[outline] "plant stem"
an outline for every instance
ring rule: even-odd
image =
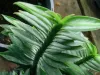
[[[56,33],[60,30],[61,26],[62,25],[58,25],[58,26],[53,27],[52,31],[48,34],[47,38],[41,47],[40,50],[39,49],[35,57],[32,68],[31,69],[31,73],[30,71],[31,74],[29,75],[36,75],[36,73],[37,66],[39,59],[40,59],[47,48],[51,43],[56,35]]]
[[[94,55],[89,55],[91,56],[88,56],[76,62],[75,64],[80,65],[89,60],[92,58],[94,58]]]

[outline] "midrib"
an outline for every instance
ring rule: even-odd
[[[55,25],[57,26],[53,27],[52,31],[48,34],[47,39],[46,38],[43,44],[36,54],[35,57],[34,62],[33,60],[33,65],[31,69],[32,71],[31,75],[33,75],[34,72],[34,75],[36,74],[37,65],[39,61],[39,60],[42,56],[47,48],[52,42],[57,33],[58,31],[59,33],[60,28],[61,30],[62,25]]]

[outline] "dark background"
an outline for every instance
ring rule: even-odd
[[[18,10],[18,7],[12,4],[17,1],[22,1],[34,4],[39,5],[46,6],[45,0],[0,0],[0,14],[3,14],[12,15],[12,13]]]

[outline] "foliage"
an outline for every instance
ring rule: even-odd
[[[62,16],[46,8],[40,6],[34,5],[28,3],[22,2],[15,2],[14,4],[22,8],[23,10],[13,13],[23,19],[18,19],[5,15],[2,16],[11,24],[3,24],[0,26],[4,28],[4,31],[2,31],[3,34],[10,37],[12,43],[7,47],[8,51],[2,52],[1,51],[0,56],[4,57],[6,59],[19,65],[21,66],[17,68],[14,71],[10,72],[1,72],[1,74],[0,75],[17,75],[18,72],[19,74],[20,75],[93,75],[93,74],[89,72],[94,71],[100,71],[100,55],[98,54],[97,53],[97,48],[81,33],[84,31],[90,31],[100,29],[100,20],[95,18],[84,16],[69,15],[64,18],[60,17]]]

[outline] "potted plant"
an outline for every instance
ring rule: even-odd
[[[59,14],[52,11],[48,9],[37,5],[33,5],[28,3],[22,2],[15,2],[14,4],[22,8],[24,10],[19,10],[19,12],[15,12],[14,14],[15,14],[21,18],[23,19],[17,19],[13,17],[5,15],[2,15],[4,18],[6,20],[10,23],[8,24],[2,24],[1,27],[5,29],[1,32],[6,36],[9,36],[11,41],[10,45],[7,46],[7,51],[1,52],[0,51],[0,55],[4,61],[3,62],[7,61],[7,65],[11,66],[11,67],[13,70],[9,72],[7,70],[3,71],[0,72],[0,75],[93,75],[92,71],[93,72],[96,71],[100,71],[100,56],[97,52],[97,50],[96,46],[91,43],[82,33],[82,32],[86,31],[90,31],[100,29],[100,19],[95,18],[86,16],[82,16],[70,15],[63,18]]]

